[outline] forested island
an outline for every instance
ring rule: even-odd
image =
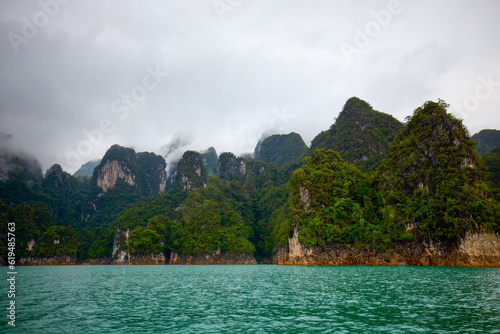
[[[252,156],[239,157],[229,151],[218,155],[213,146],[204,152],[186,151],[168,175],[164,156],[113,145],[100,160],[87,163],[72,176],[56,164],[43,173],[37,160],[2,147],[0,171],[0,262],[4,264],[8,254],[7,226],[10,221],[16,224],[16,262],[22,265],[73,264],[226,264],[253,263],[343,265],[411,265],[500,266],[500,130],[484,130],[471,137],[461,121],[446,111],[448,106],[443,100],[426,102],[402,123],[390,115],[375,110],[365,101],[355,97],[349,99],[331,127],[315,136],[309,148],[298,133],[270,136],[258,143]]]

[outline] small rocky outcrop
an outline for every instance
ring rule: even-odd
[[[72,257],[65,255],[61,256],[47,257],[24,257],[19,259],[17,265],[26,266],[33,266],[54,265],[75,265],[80,264],[76,257]]]
[[[131,254],[127,263],[127,264],[136,265],[152,265],[167,264],[165,254],[161,253],[157,254],[151,253],[147,254]]]
[[[171,252],[169,264],[257,264],[255,257],[251,254],[239,254],[235,255],[222,253],[218,250],[210,254],[180,254],[176,252]]]

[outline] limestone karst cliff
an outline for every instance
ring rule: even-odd
[[[108,161],[98,169],[97,180],[97,186],[102,189],[103,192],[107,192],[107,189],[114,188],[117,180],[120,179],[124,180],[128,185],[134,186],[136,182],[135,181],[135,176],[125,163],[117,160],[111,160],[113,161]]]
[[[181,160],[177,163],[177,173],[175,177],[176,186],[181,189],[189,191],[195,188],[200,187],[206,185],[207,181],[207,171],[202,157],[200,153],[193,151],[186,151],[183,156]]]
[[[93,179],[95,183],[104,193],[115,187],[118,180],[122,180],[128,185],[136,187],[139,193],[146,195],[162,194],[166,188],[166,162],[162,157],[153,153],[145,152],[136,153],[133,149],[122,147],[114,144],[106,153],[100,163],[95,169]]]

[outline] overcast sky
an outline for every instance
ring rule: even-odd
[[[468,1],[429,1],[275,0],[123,1],[63,0],[17,1],[0,0],[0,132],[12,135],[10,145],[34,153],[45,170],[57,161],[66,171],[74,172],[83,162],[100,157],[114,143],[144,151],[160,152],[160,148],[174,139],[190,141],[186,148],[202,150],[214,145],[218,152],[231,151],[238,154],[252,151],[263,133],[300,133],[307,144],[321,131],[329,128],[349,97],[356,96],[367,101],[377,110],[391,114],[402,121],[426,101],[441,98],[451,105],[451,110],[462,119],[472,135],[484,128],[500,129],[500,44],[498,39],[500,4],[498,0]]]

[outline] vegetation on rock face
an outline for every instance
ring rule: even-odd
[[[174,242],[181,233],[179,229],[180,226],[168,218],[160,215],[149,219],[147,226],[140,226],[131,231],[130,236],[129,243],[127,251],[131,254],[148,254],[152,253],[156,254],[163,253],[168,250],[172,250],[174,246]]]
[[[402,129],[402,123],[390,115],[376,111],[366,102],[354,96],[348,100],[344,106],[342,111],[336,119],[335,123],[328,130],[321,133],[313,139],[311,146],[312,151],[323,148],[327,149],[331,149],[337,152],[348,162],[354,163],[358,168],[365,172],[375,170],[378,166],[387,152],[390,144],[396,135]]]
[[[205,188],[198,188],[192,191],[180,209],[181,213],[182,235],[177,246],[181,253],[211,253],[218,250],[224,253],[236,254],[245,253],[252,253],[256,249],[248,240],[252,234],[250,212],[241,188],[236,183],[232,183],[212,177]]]
[[[308,148],[299,134],[293,132],[286,135],[273,135],[264,139],[263,141],[259,142],[255,149],[254,155],[254,159],[276,164],[277,166],[281,166],[287,163],[295,161],[301,158],[307,150]]]
[[[140,152],[135,155],[139,167],[138,169],[137,180],[142,190],[142,194],[145,196],[152,196],[163,192],[166,185],[166,163],[163,157],[149,152]]]
[[[498,229],[499,209],[497,202],[492,202],[489,189],[485,182],[485,171],[482,160],[474,150],[475,142],[469,139],[467,131],[459,120],[446,112],[447,105],[442,101],[439,102],[428,102],[422,107],[415,110],[413,116],[408,117],[406,126],[397,136],[377,173],[377,183],[384,202],[381,212],[384,218],[384,223],[392,230],[400,233],[406,229],[420,237],[429,237],[450,239],[462,236],[469,231],[473,232],[482,230],[491,231]]]
[[[177,173],[175,177],[176,186],[180,189],[185,190],[191,190],[195,188],[203,186],[207,181],[207,171],[204,163],[200,153],[193,151],[186,151],[183,155],[182,159],[178,162],[177,167]]]
[[[77,250],[78,242],[75,230],[70,226],[52,226],[43,233],[37,243],[34,253],[35,256],[42,256],[46,257],[53,256],[60,256],[65,255],[75,257],[77,254]]]
[[[487,179],[490,183],[490,187],[491,187],[497,201],[500,201],[500,147],[495,149],[489,154],[484,156],[485,165],[488,172]]]
[[[205,151],[201,153],[201,156],[206,167],[207,171],[207,177],[209,178],[213,175],[218,175],[219,163],[218,156],[214,147],[211,147]]]
[[[223,152],[219,157],[219,174],[220,178],[230,181],[231,180],[238,177],[240,175],[244,175],[246,172],[246,164],[245,159],[240,157],[236,157],[233,153],[227,152]]]
[[[299,230],[298,238],[301,243],[329,249],[338,244],[370,247],[373,252],[385,252],[394,243],[432,239],[451,241],[461,238],[469,231],[499,232],[500,209],[496,199],[500,199],[500,148],[481,158],[474,150],[474,145],[461,121],[448,114],[444,102],[428,102],[408,117],[404,126],[392,117],[375,111],[364,101],[354,98],[348,100],[334,125],[314,139],[309,156],[300,161],[304,145],[299,135],[273,136],[261,143],[260,152],[269,162],[238,157],[231,153],[222,153],[218,158],[213,147],[203,154],[187,151],[179,163],[175,177],[176,186],[160,195],[160,184],[165,178],[165,159],[152,153],[137,153],[133,150],[115,145],[110,148],[94,172],[93,178],[76,178],[63,171],[59,165],[52,166],[43,178],[32,161],[14,161],[20,172],[8,174],[0,180],[0,252],[4,257],[7,251],[5,232],[8,222],[16,222],[16,256],[21,257],[75,255],[81,260],[111,256],[116,230],[130,231],[129,243],[121,248],[131,254],[164,253],[194,254],[219,252],[232,254],[253,253],[258,260],[270,258],[280,245],[286,244],[295,227]],[[113,186],[104,191],[96,183],[102,167],[113,161],[112,167],[118,174],[131,176],[115,178]]]
[[[43,201],[48,205],[55,224],[66,226],[77,226],[81,218],[82,208],[85,204],[86,194],[88,191],[88,184],[85,180],[76,178],[63,171],[60,165],[54,164],[47,172],[41,184],[43,193]]]
[[[316,150],[314,157],[305,159],[306,164],[294,172],[290,182],[291,192],[287,205],[289,214],[280,230],[280,242],[284,243],[295,225],[300,229],[299,240],[302,244],[324,246],[328,244],[340,242],[349,243],[362,241],[365,227],[364,207],[370,200],[364,198],[369,195],[368,180],[359,169],[341,159],[338,153],[331,150]]]
[[[491,129],[485,129],[472,136],[471,139],[477,142],[475,149],[479,154],[484,155],[491,153],[491,151],[500,146],[500,131]]]

